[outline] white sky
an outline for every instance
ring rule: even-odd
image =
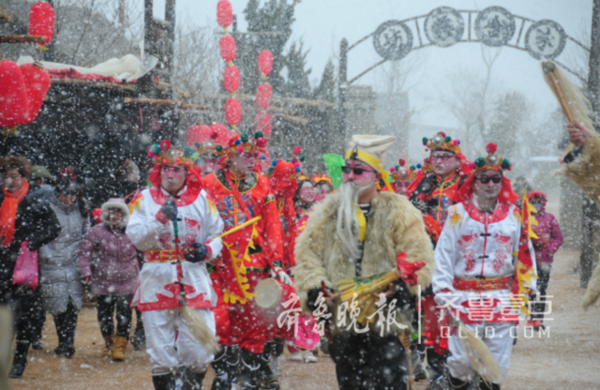
[[[427,14],[433,9],[440,6],[449,6],[458,10],[480,10],[493,5],[502,6],[514,14],[535,20],[550,19],[560,24],[567,34],[579,39],[583,29],[591,24],[592,0],[447,0],[443,1],[425,0],[303,0],[296,6],[295,21],[291,41],[302,38],[310,52],[307,58],[309,66],[313,68],[312,79],[319,78],[328,59],[332,56],[337,67],[340,40],[344,37],[352,44],[376,29],[379,24],[391,19],[401,20],[410,17]],[[451,73],[464,68],[474,73],[484,71],[479,43],[461,43],[448,48],[430,47],[411,52],[406,58],[413,56],[422,56],[423,76],[413,80],[416,84],[410,91],[411,104],[421,110],[420,123],[454,128],[457,122],[439,101],[439,90],[447,86],[447,78]],[[558,105],[543,80],[538,62],[526,52],[505,47],[494,67],[494,83],[499,90],[517,90],[523,93],[535,104],[537,118],[541,121],[547,113],[555,109]],[[216,0],[177,0],[177,17],[190,16],[197,19],[200,27],[212,23],[216,27]],[[379,60],[370,39],[350,52],[348,74],[349,80]],[[246,26],[242,13],[247,0],[230,0],[238,20],[238,28],[245,32]],[[374,71],[360,79],[357,83],[375,86]],[[164,0],[155,0],[155,13],[160,17],[164,8]],[[556,59],[564,62],[574,43],[568,42],[566,50]],[[518,22],[514,40],[520,26]],[[415,45],[419,42],[414,36]]]

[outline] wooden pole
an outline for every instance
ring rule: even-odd
[[[0,43],[37,43],[41,44],[45,42],[45,36],[23,35],[0,35]]]

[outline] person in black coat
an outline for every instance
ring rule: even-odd
[[[32,341],[38,331],[35,327],[41,322],[38,316],[43,312],[41,295],[40,290],[21,285],[13,285],[12,278],[22,242],[27,241],[29,250],[36,251],[42,246],[52,241],[60,234],[61,228],[56,216],[47,203],[33,195],[26,177],[31,173],[32,166],[29,161],[21,157],[9,156],[0,159],[0,173],[3,179],[3,184],[0,193],[0,305],[10,305],[15,313],[15,317],[17,336],[17,345],[10,376],[17,379],[22,376],[27,360],[27,352]]]

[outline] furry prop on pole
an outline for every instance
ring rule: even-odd
[[[573,83],[563,71],[553,62],[549,60],[543,60],[541,64],[544,74],[544,78],[557,98],[569,122],[572,124],[574,120],[582,124],[585,128],[590,130],[594,129],[592,117],[593,115],[590,102],[584,95],[579,87]]]
[[[173,220],[177,261],[177,272],[178,282],[180,286],[180,290],[179,299],[184,317],[193,335],[209,352],[214,353],[219,352],[219,346],[215,336],[200,314],[188,306],[185,296],[184,286],[182,280],[183,274],[182,276],[183,269],[180,258],[180,244],[177,220]]]
[[[468,329],[460,319],[453,314],[451,310],[445,311],[452,317],[452,326],[458,329],[458,333],[466,351],[473,368],[486,383],[501,383],[503,379],[502,373],[498,364],[492,355],[489,349],[482,340],[478,338],[475,334]]]

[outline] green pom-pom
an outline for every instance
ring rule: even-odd
[[[303,154],[301,154],[298,158],[300,162],[304,162],[305,160],[305,155]]]
[[[446,136],[444,139],[445,142],[449,142],[453,139],[449,136]]]
[[[503,159],[501,164],[501,168],[504,169],[509,169],[510,167],[510,161],[507,159]]]
[[[151,151],[155,156],[159,156],[162,152],[162,150],[158,144],[153,144],[151,147]]]
[[[395,168],[396,171],[400,170],[400,166],[398,165],[396,165]]]
[[[408,168],[412,171],[415,171],[416,170],[416,166],[415,165],[412,165]]]
[[[202,147],[200,146],[202,146],[200,142],[197,142],[193,145],[198,149]]]
[[[264,136],[262,132],[259,131],[255,133],[254,136],[255,139],[263,138]]]
[[[427,137],[423,137],[422,141],[423,143],[423,145],[427,145],[427,144],[429,140]]]
[[[268,170],[269,174],[272,174],[274,170],[274,167],[270,167]]]
[[[249,135],[247,133],[243,133],[241,136],[241,139],[242,143],[247,143],[249,139]]]
[[[194,149],[188,146],[187,146],[183,148],[183,153],[185,157],[191,157],[195,154]]]
[[[476,167],[481,168],[485,166],[486,164],[486,160],[482,157],[478,157],[475,161],[475,163]]]
[[[222,152],[223,148],[221,145],[217,145],[215,148],[216,151],[218,152]]]

